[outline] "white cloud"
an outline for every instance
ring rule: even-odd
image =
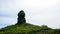
[[[12,25],[17,23],[17,19],[14,17],[15,18],[9,17],[0,17],[0,25],[1,27],[0,28],[5,27],[9,25]]]

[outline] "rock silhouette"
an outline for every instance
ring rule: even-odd
[[[18,14],[17,24],[19,24],[26,23],[25,17],[25,13],[22,9]]]

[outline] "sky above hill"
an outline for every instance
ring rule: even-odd
[[[26,14],[26,18],[25,16],[27,23],[30,23],[36,25],[46,25],[52,28],[60,28],[60,0],[0,0],[0,28],[3,27],[4,27],[8,25],[16,24],[17,22],[17,15],[20,10],[24,10]]]

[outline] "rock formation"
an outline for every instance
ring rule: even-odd
[[[25,13],[22,9],[18,14],[17,24],[19,24],[26,23],[25,17]]]

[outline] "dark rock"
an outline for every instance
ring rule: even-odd
[[[19,24],[26,23],[25,14],[25,13],[22,9],[18,14],[17,24]]]

